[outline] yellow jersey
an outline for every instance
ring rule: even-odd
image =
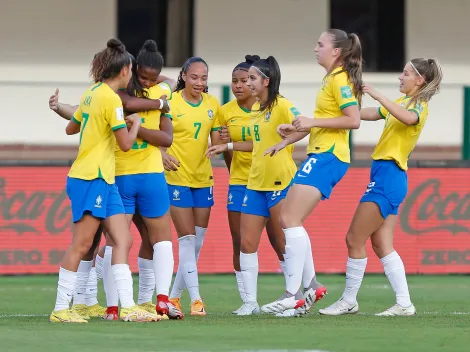
[[[135,174],[154,173],[160,173],[164,171],[161,152],[159,148],[148,143],[147,141],[137,138],[132,147],[128,152],[123,152],[116,143],[116,176]],[[161,113],[159,110],[151,110],[138,113],[142,120],[142,127],[154,130],[159,130]],[[163,95],[171,96],[171,89],[167,83],[163,82],[148,89],[146,89],[149,99],[158,99]],[[165,115],[171,119],[171,113]]]
[[[408,168],[407,162],[410,155],[415,147],[428,116],[428,104],[425,102],[417,104],[414,103],[408,107],[407,106],[412,97],[402,96],[394,102],[419,116],[418,121],[415,125],[409,126],[401,122],[392,115],[382,106],[378,110],[381,117],[385,119],[385,126],[379,141],[372,155],[373,160],[394,160],[400,168],[406,171]]]
[[[177,171],[165,171],[167,183],[171,185],[184,186],[195,188],[201,188],[214,186],[212,166],[209,158],[205,154],[208,148],[208,140],[211,132],[220,128],[217,118],[220,106],[216,98],[206,93],[202,93],[202,100],[197,104],[193,104],[186,101],[182,95],[182,91],[174,92],[171,102],[173,129],[173,142],[170,148],[167,149],[167,153],[173,156],[179,161],[180,165]]]
[[[252,190],[267,191],[277,191],[285,189],[291,182],[297,170],[296,165],[292,157],[294,146],[293,144],[288,146],[272,157],[268,155],[263,156],[267,149],[282,141],[277,131],[277,127],[281,124],[292,124],[293,119],[300,114],[291,102],[282,96],[278,96],[277,103],[273,108],[271,112],[267,111],[259,112],[259,102],[255,103],[252,108],[252,124],[251,133],[253,142],[252,163],[250,170],[247,188]]]
[[[91,180],[99,178],[103,179],[109,184],[114,184],[115,180],[115,147],[116,143],[113,131],[126,127],[121,99],[106,83],[100,82],[92,86],[86,91],[82,97],[78,108],[73,115],[72,120],[80,125],[80,143],[77,157],[72,166],[68,174],[69,177],[85,180]]]
[[[314,118],[333,118],[342,116],[342,109],[352,105],[357,105],[358,102],[353,92],[353,87],[349,80],[347,72],[337,73],[343,69],[342,66],[335,69],[323,79],[321,88],[316,97],[316,107],[314,113]],[[309,143],[307,149],[307,154],[314,153],[332,152],[339,160],[349,163],[350,159],[349,138],[350,130],[346,129],[341,129],[319,128],[313,127],[310,132]]]
[[[218,118],[219,123],[228,127],[231,141],[235,142],[252,141],[251,126],[251,110],[247,110],[239,106],[236,100],[232,100],[221,107],[219,111]],[[252,161],[252,152],[233,151],[233,154],[230,169],[230,176],[229,185],[247,185]]]

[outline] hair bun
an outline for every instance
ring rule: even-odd
[[[143,46],[143,49],[149,52],[154,52],[156,53],[158,51],[157,44],[154,40],[146,40]]]
[[[249,64],[253,64],[255,62],[260,59],[260,56],[256,55],[246,55],[245,58],[245,62]]]
[[[107,47],[114,50],[118,51],[119,53],[123,53],[127,50],[126,49],[123,43],[117,39],[110,39],[107,43]]]

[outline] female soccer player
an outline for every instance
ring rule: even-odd
[[[202,316],[206,315],[203,302],[200,296],[197,268],[197,262],[207,228],[211,209],[214,203],[212,187],[214,183],[211,162],[205,157],[209,135],[213,145],[218,143],[219,137],[217,118],[219,107],[217,99],[207,93],[208,66],[204,60],[198,57],[191,57],[184,65],[179,75],[176,90],[173,95],[171,105],[173,121],[174,140],[171,146],[163,155],[164,166],[166,170],[165,174],[168,185],[171,217],[177,231],[179,244],[179,266],[170,297],[171,302],[181,311],[180,297],[184,288],[188,288],[191,301],[190,314]]]
[[[121,101],[116,92],[120,89],[126,87],[131,77],[132,62],[121,41],[113,39],[108,41],[107,48],[96,55],[92,64],[92,76],[100,78],[100,82],[93,85],[85,93],[78,108],[65,130],[68,135],[80,133],[80,143],[78,155],[72,166],[67,179],[67,192],[72,204],[72,214],[74,225],[72,243],[65,255],[60,268],[56,304],[50,316],[50,322],[69,322],[84,323],[88,321],[76,315],[68,307],[76,287],[77,271],[80,261],[90,248],[95,234],[102,220],[114,244],[113,265],[112,269],[121,303],[120,318],[125,321],[157,321],[161,319],[157,314],[149,313],[134,304],[132,278],[127,261],[132,241],[132,237],[128,229],[123,207],[115,182],[115,156],[114,151],[116,140],[122,150],[127,151],[131,148],[137,136],[141,121],[137,114],[128,116],[125,121]],[[129,126],[129,133],[126,127],[126,122]]]
[[[276,146],[269,148],[267,152],[274,155],[287,146],[301,139],[310,133],[310,138],[307,150],[308,157],[301,166],[294,179],[281,212],[281,223],[285,234],[286,244],[285,258],[288,275],[286,290],[288,297],[268,305],[272,312],[281,312],[293,304],[293,295],[298,291],[302,281],[305,288],[304,296],[306,303],[302,308],[304,312],[309,310],[315,302],[322,298],[326,293],[325,287],[316,281],[310,239],[302,224],[305,219],[314,209],[320,200],[329,198],[335,185],[343,178],[350,164],[349,136],[350,129],[358,129],[360,124],[359,106],[361,101],[362,93],[362,53],[359,38],[354,34],[346,34],[343,30],[331,29],[322,33],[315,48],[318,63],[326,69],[327,73],[323,80],[321,88],[316,99],[316,107],[313,119],[298,115],[291,125],[283,125],[278,128],[280,134],[286,138]]]
[[[252,161],[246,190],[241,208],[241,243],[240,262],[241,274],[246,295],[246,299],[242,307],[238,310],[238,315],[247,315],[256,314],[260,311],[257,298],[258,257],[257,252],[262,232],[268,219],[272,219],[272,226],[275,250],[280,254],[280,261],[284,259],[282,255],[285,250],[285,240],[279,220],[280,211],[291,182],[297,168],[292,158],[293,146],[286,148],[273,157],[265,157],[264,152],[272,145],[278,143],[281,139],[277,132],[277,127],[282,124],[290,124],[299,113],[290,101],[279,95],[281,76],[278,64],[274,57],[270,56],[266,59],[261,59],[257,61],[249,68],[248,83],[254,97],[258,100],[252,107],[252,127],[251,131],[252,141],[240,142],[234,142],[210,148],[207,153],[209,157],[227,150],[244,151],[252,151]],[[294,300],[292,306],[287,308],[293,309],[304,304],[303,299]]]
[[[367,262],[366,241],[370,238],[374,252],[381,260],[385,273],[396,296],[396,304],[377,316],[408,316],[416,314],[416,310],[410,299],[403,261],[393,247],[393,231],[397,220],[398,208],[407,195],[407,161],[417,142],[427,119],[429,101],[438,92],[443,75],[440,64],[434,59],[416,58],[407,63],[399,77],[399,90],[404,95],[393,102],[368,84],[364,84],[364,92],[368,94],[382,106],[378,108],[365,108],[361,110],[361,120],[374,121],[385,119],[385,126],[379,141],[372,155],[372,164],[369,184],[357,208],[346,237],[348,252],[346,275],[346,286],[341,298],[327,308],[318,310],[321,315],[337,315],[357,313],[360,309],[356,299],[365,271]]]

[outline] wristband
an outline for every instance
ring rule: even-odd
[[[162,99],[158,99],[160,103],[160,109],[159,107],[160,111],[164,106],[164,103]]]
[[[229,151],[232,150],[233,150],[233,143],[231,142],[229,143],[227,143],[227,147]]]

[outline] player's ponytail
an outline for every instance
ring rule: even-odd
[[[107,47],[95,55],[91,66],[90,75],[96,83],[106,79],[110,79],[118,76],[123,68],[131,64],[131,59],[130,55],[126,50],[124,44],[117,39],[110,39],[107,43]]]
[[[140,83],[138,79],[137,66],[141,68],[148,68],[156,70],[159,74],[163,67],[164,61],[163,57],[159,51],[158,52],[157,43],[153,40],[147,40],[144,44],[139,53],[136,60],[136,65],[133,66],[133,76],[131,81],[127,88],[127,91],[130,96],[136,96],[146,98],[148,98],[148,93],[145,89]]]
[[[268,111],[272,111],[273,107],[277,104],[277,99],[279,95],[280,84],[281,80],[281,74],[279,66],[277,60],[272,56],[270,56],[266,59],[261,59],[254,62],[252,66],[259,72],[263,79],[269,79],[269,83],[267,88],[268,92],[267,98],[265,102],[260,102],[260,112]]]
[[[198,62],[202,62],[207,68],[208,70],[208,66],[207,64],[202,58],[198,57],[190,57],[184,64],[180,72],[178,77],[176,86],[175,91],[179,91],[184,89],[185,87],[185,82],[182,77],[184,73],[185,74],[186,74],[192,64]],[[205,93],[209,92],[208,91],[208,86],[206,86],[204,90]]]
[[[424,79],[424,83],[418,91],[416,95],[408,102],[408,107],[414,104],[418,104],[424,102],[428,102],[433,96],[439,92],[440,86],[443,76],[442,68],[439,62],[435,59],[415,58],[410,61],[411,65],[417,74]]]
[[[332,38],[333,47],[341,49],[341,53],[338,59],[342,64],[344,70],[337,73],[337,74],[344,71],[348,74],[349,81],[353,87],[353,93],[361,107],[363,93],[362,68],[363,59],[362,56],[362,49],[359,37],[355,33],[348,34],[342,30],[336,29],[331,29],[327,31]]]

